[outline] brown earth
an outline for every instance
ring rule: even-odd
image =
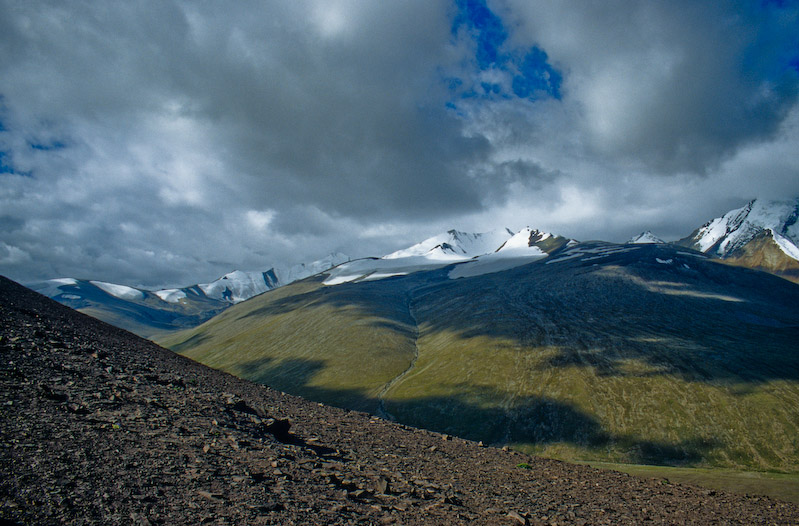
[[[537,458],[405,426],[300,399],[207,368],[135,336],[64,307],[1,277],[0,280],[0,524],[487,524],[799,524],[799,507],[762,497],[734,495]]]

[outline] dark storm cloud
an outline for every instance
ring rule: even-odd
[[[252,269],[308,261],[338,249],[353,256],[380,255],[451,227],[478,230],[532,224],[575,237],[628,238],[631,231],[675,221],[687,231],[737,200],[797,193],[797,133],[798,26],[796,5],[757,2],[665,3],[653,1],[563,4],[476,0],[387,2],[345,0],[218,3],[178,1],[124,2],[0,2],[0,271],[21,280],[66,275],[141,285],[179,285],[211,279],[234,268]]]
[[[785,7],[758,2],[658,2],[644,1],[585,2],[575,5],[517,2],[514,14],[527,29],[519,38],[532,38],[548,50],[553,60],[569,67],[564,88],[572,102],[581,107],[581,122],[576,124],[585,132],[585,144],[601,154],[631,158],[647,167],[669,173],[684,171],[707,173],[744,145],[772,137],[797,100],[797,74],[789,65],[797,53],[799,18],[796,5]]]

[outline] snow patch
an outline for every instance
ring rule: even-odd
[[[664,260],[659,258],[655,258],[656,262],[660,263],[661,264],[665,264],[669,265],[673,263],[673,259],[668,259]]]
[[[612,255],[638,250],[642,247],[631,247],[628,245],[622,245],[604,244],[599,246],[591,245],[587,246],[577,245],[567,249],[557,258],[546,262],[547,265],[554,263],[580,258],[581,261],[589,261],[606,258]]]
[[[373,258],[361,259],[348,262],[331,269],[327,272],[328,276],[323,283],[328,286],[368,279],[372,280],[381,279],[380,276],[387,277],[402,275],[425,270],[432,270],[452,264],[452,261],[444,261],[422,256],[413,256],[400,258],[384,259],[377,259]]]
[[[182,290],[178,289],[164,289],[153,292],[161,299],[166,302],[171,303],[179,303],[179,299],[180,300],[187,297],[186,293]]]
[[[78,283],[77,279],[71,278],[58,278],[54,279],[48,280],[49,283],[52,283],[60,286],[61,285],[77,285]]]
[[[307,264],[301,264],[295,265],[289,268],[281,268],[273,269],[274,273],[278,280],[278,287],[319,273],[327,270],[340,264],[350,261],[349,257],[341,253],[333,253],[324,258]]]
[[[57,278],[39,282],[32,283],[27,286],[40,293],[49,297],[54,298],[63,292],[61,287],[70,286],[78,286],[79,284],[77,280],[72,278]]]
[[[665,243],[664,241],[647,230],[636,236],[630,239],[627,243],[630,244],[661,244]]]
[[[514,233],[507,229],[502,229],[484,233],[469,233],[453,230],[427,239],[413,246],[385,255],[380,259],[399,259],[420,256],[430,260],[449,261],[460,261],[481,255],[493,252],[510,238]]]
[[[107,293],[118,298],[130,301],[133,300],[144,299],[145,295],[143,291],[127,286],[98,281],[90,281],[90,283]]]
[[[267,285],[262,272],[246,272],[237,270],[225,275],[211,283],[199,284],[200,288],[207,297],[215,299],[237,303],[243,301],[271,289]]]
[[[507,244],[498,252],[481,256],[472,261],[464,263],[458,264],[453,270],[449,272],[448,277],[452,279],[471,277],[503,271],[537,261],[549,256],[539,248],[535,246],[513,247],[508,248]]]
[[[266,272],[256,271],[233,271],[212,282],[198,285],[204,294],[210,298],[235,303],[241,302],[267,291],[322,272],[342,263],[349,261],[349,257],[340,253],[334,253],[311,263],[295,265],[287,268],[273,268]]]
[[[386,272],[382,273],[376,272],[365,277],[361,280],[365,281],[378,280],[393,277],[399,276],[403,276],[409,274],[406,272]]]
[[[783,252],[790,257],[794,259],[799,260],[799,247],[787,238],[773,232],[772,231],[773,238],[776,243]]]

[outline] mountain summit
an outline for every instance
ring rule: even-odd
[[[656,244],[665,243],[665,241],[658,237],[654,235],[651,231],[648,230],[630,239],[627,243],[630,244],[639,244],[654,243]]]
[[[443,234],[431,237],[410,247],[385,255],[380,259],[396,259],[421,256],[428,259],[449,260],[461,260],[493,252],[515,233],[506,228],[484,233],[468,233],[455,230],[450,230]]]
[[[427,239],[413,246],[391,253],[380,258],[366,258],[349,262],[332,269],[324,283],[328,285],[336,285],[349,282],[378,280],[457,265],[449,274],[450,278],[473,276],[503,270],[532,262],[571,242],[569,239],[527,227],[516,233],[507,228],[484,233],[469,233],[453,230]]]
[[[793,281],[799,281],[799,203],[798,198],[791,201],[770,201],[752,200],[743,207],[729,212],[706,223],[687,237],[676,243],[724,260],[730,263],[775,273]]]

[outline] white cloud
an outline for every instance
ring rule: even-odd
[[[21,280],[69,275],[134,285],[178,285],[210,280],[235,268],[251,269],[313,260],[337,250],[356,256],[385,254],[448,228],[484,231],[504,226],[535,226],[573,237],[623,240],[648,227],[663,237],[685,235],[698,224],[750,198],[798,195],[797,71],[779,71],[778,51],[799,38],[797,9],[752,4],[636,1],[565,4],[491,0],[487,5],[505,21],[507,51],[539,46],[563,77],[562,99],[461,98],[448,88],[448,79],[501,84],[511,94],[512,72],[499,65],[480,71],[474,68],[475,44],[469,32],[451,33],[455,5],[439,2],[276,1],[234,6],[177,1],[85,3],[0,3],[0,148],[3,163],[19,173],[0,173],[1,272]]]
[[[250,226],[258,230],[263,230],[267,228],[271,222],[274,216],[274,211],[268,211],[248,210],[245,215],[246,219]]]

